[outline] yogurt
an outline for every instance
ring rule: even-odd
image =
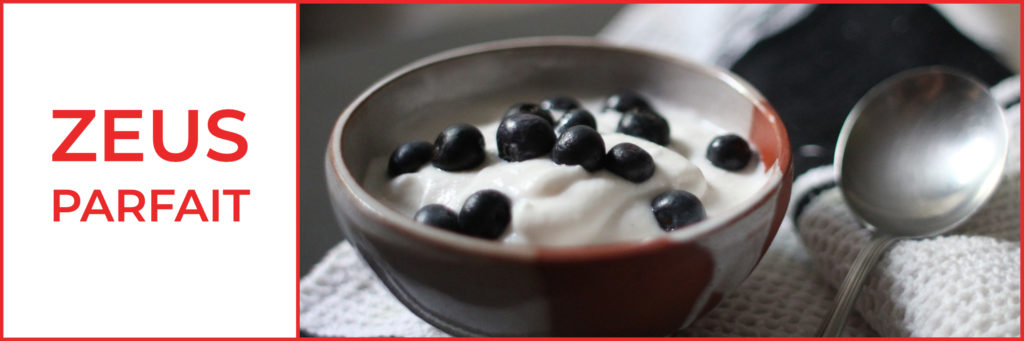
[[[704,119],[691,109],[656,106],[669,123],[672,141],[665,147],[644,139],[615,132],[620,116],[617,112],[592,110],[607,150],[618,143],[629,142],[641,147],[654,158],[655,170],[653,176],[642,183],[632,183],[604,169],[591,173],[576,165],[557,165],[547,156],[519,162],[508,162],[498,158],[495,137],[501,117],[496,115],[495,121],[478,127],[484,135],[487,157],[481,166],[468,171],[448,172],[434,167],[428,163],[418,171],[390,178],[386,175],[388,155],[375,158],[370,165],[363,186],[376,198],[403,214],[411,217],[420,207],[430,204],[443,204],[457,213],[469,195],[484,189],[499,190],[512,201],[511,222],[501,242],[550,246],[576,246],[628,241],[641,241],[664,235],[653,215],[650,204],[655,196],[673,189],[686,190],[699,197],[709,217],[725,214],[753,195],[768,179],[764,166],[756,153],[746,168],[738,171],[729,171],[717,168],[703,156],[712,138],[729,132]],[[597,109],[596,102],[585,102],[584,108]]]

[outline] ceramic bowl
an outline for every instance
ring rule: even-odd
[[[327,183],[340,228],[392,294],[418,316],[444,331],[456,335],[515,336],[620,336],[667,335],[686,326],[708,311],[750,274],[773,239],[786,209],[792,180],[791,155],[787,134],[777,113],[751,85],[728,71],[657,53],[609,44],[592,38],[548,37],[486,43],[452,50],[416,62],[398,70],[369,88],[344,110],[334,128],[326,154]],[[372,197],[361,185],[371,158],[389,155],[397,145],[414,139],[433,140],[433,136],[417,136],[410,132],[437,132],[454,122],[481,123],[500,115],[509,104],[525,98],[543,98],[552,94],[572,94],[580,98],[598,98],[620,89],[635,89],[657,102],[693,108],[717,125],[746,137],[754,145],[766,167],[768,182],[728,214],[717,216],[650,241],[561,248],[511,245],[463,236],[418,224]]]

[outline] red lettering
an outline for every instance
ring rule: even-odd
[[[219,222],[220,195],[230,196],[232,205],[232,219],[235,223],[241,220],[241,197],[251,195],[251,189],[237,189],[211,190],[212,207],[212,211],[206,211],[196,189],[187,189],[180,205],[176,207],[172,204],[160,202],[160,196],[174,196],[176,191],[172,189],[156,189],[150,190],[148,201],[145,192],[132,189],[117,189],[117,222],[130,221],[125,217],[134,217],[135,221],[143,222],[147,221],[142,211],[146,208],[147,200],[150,206],[150,217],[148,221],[157,222],[161,210],[172,210],[176,208],[175,222],[181,222],[186,215],[197,215],[202,222]],[[76,190],[65,189],[53,189],[53,222],[60,222],[64,213],[74,212],[80,208],[84,208],[80,218],[80,222],[86,222],[93,215],[102,215],[109,222],[115,222],[113,212],[108,205],[101,190],[94,189],[86,202]],[[128,198],[134,196],[134,200]],[[86,205],[80,205],[84,201]]]
[[[247,153],[247,140],[242,136],[233,132],[223,130],[218,126],[218,122],[223,118],[228,117],[237,119],[241,122],[244,118],[245,114],[240,111],[228,109],[218,111],[211,115],[208,121],[208,129],[212,135],[227,141],[235,143],[237,147],[236,151],[228,154],[218,152],[212,149],[209,149],[207,156],[214,160],[224,162],[230,162],[239,160]]]
[[[185,214],[198,214],[203,222],[208,221],[207,217],[199,201],[195,190],[188,190],[184,199],[179,209],[176,217],[174,222],[180,222]],[[189,209],[189,202],[194,202],[196,207],[195,209]]]
[[[225,189],[223,191],[224,195],[229,195],[233,197],[233,221],[237,222],[240,221],[240,195],[249,195],[251,190],[231,190]]]
[[[114,127],[115,119],[122,118],[142,118],[142,110],[105,110],[104,115],[104,161],[143,161],[143,157],[141,153],[119,153],[115,152],[115,140],[122,139],[139,139],[139,131],[117,131]]]
[[[212,211],[211,213],[212,217],[212,221],[217,222],[219,221],[219,199],[220,191],[215,189],[214,188],[212,195]]]
[[[140,212],[145,204],[145,197],[140,191],[134,190],[118,190],[118,221],[124,222],[126,213],[131,213],[136,217],[137,221],[144,222],[145,220]],[[125,206],[125,198],[128,194],[136,197],[136,205],[132,206]]]
[[[163,209],[170,209],[174,206],[170,204],[160,204],[158,199],[160,195],[174,195],[174,190],[155,190],[151,190],[151,219],[150,221],[154,222],[158,221],[158,210]]]
[[[197,149],[198,137],[198,110],[188,110],[188,138],[186,147],[182,152],[174,153],[167,151],[164,140],[163,117],[163,110],[154,110],[153,127],[153,142],[154,148],[158,156],[166,161],[175,162],[180,162],[186,160],[192,156]]]
[[[78,193],[72,190],[61,190],[55,189],[53,192],[54,209],[53,214],[53,222],[60,222],[60,214],[66,212],[72,212],[78,208],[80,203],[80,199]],[[72,199],[72,204],[69,206],[62,206],[60,201],[61,196],[70,196]]]
[[[108,222],[112,222],[113,218],[111,213],[102,195],[101,191],[97,189],[93,191],[86,206],[86,209],[84,210],[80,221],[85,222],[90,215],[97,214],[103,214],[106,218]],[[97,202],[100,204],[101,209],[96,209],[92,206]]]
[[[96,161],[96,153],[67,153],[72,145],[83,132],[95,116],[95,110],[52,110],[53,118],[78,118],[79,122],[75,126],[68,135],[57,148],[52,155],[52,161]]]

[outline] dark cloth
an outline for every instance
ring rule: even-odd
[[[786,29],[759,42],[733,65],[732,70],[758,88],[773,105],[785,123],[793,149],[796,175],[816,166],[832,163],[835,144],[844,119],[856,102],[873,86],[893,74],[919,66],[944,65],[971,73],[990,86],[1013,74],[993,56],[957,31],[945,18],[929,5],[818,5],[808,16]],[[807,153],[817,148],[800,148],[806,145],[819,145],[823,154]]]

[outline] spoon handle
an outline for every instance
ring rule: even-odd
[[[864,281],[875,266],[880,257],[897,238],[886,234],[876,234],[866,246],[861,250],[852,264],[837,293],[834,306],[819,329],[817,335],[823,337],[836,337],[841,333],[854,303],[859,295]]]

